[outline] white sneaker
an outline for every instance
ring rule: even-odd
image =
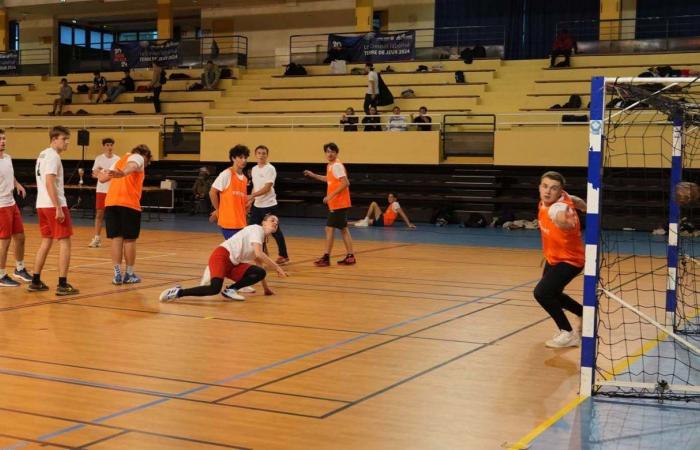
[[[224,297],[233,300],[239,301],[243,301],[246,299],[242,295],[238,294],[236,290],[232,288],[226,288],[221,292]]]
[[[580,345],[580,338],[577,332],[574,329],[570,332],[564,330],[560,330],[552,339],[548,340],[545,344],[547,347],[554,348],[577,347]]]
[[[94,236],[88,246],[90,248],[99,248],[101,245],[101,240],[100,236]]]
[[[366,218],[363,219],[354,223],[354,226],[357,227],[368,227],[369,225],[369,220]]]
[[[181,287],[178,284],[177,286],[167,289],[161,292],[159,299],[162,302],[170,302],[178,297],[178,293],[181,291]]]
[[[246,286],[248,287],[245,287],[238,289],[238,292],[245,293],[255,293],[256,291],[256,289],[251,286]]]
[[[211,280],[211,276],[209,267],[207,265],[200,281],[200,286],[209,285]]]

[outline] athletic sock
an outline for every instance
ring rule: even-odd
[[[67,277],[59,277],[58,281],[58,285],[61,287],[65,287],[67,284]]]
[[[16,263],[16,270],[18,271],[22,271],[24,268],[25,270],[24,262],[23,260],[17,260]]]
[[[4,269],[0,269],[0,278],[2,278],[6,276],[6,270]]]
[[[114,268],[114,272],[115,276],[121,276],[121,270],[120,265],[115,265]]]
[[[133,270],[133,266],[126,266],[126,274],[131,275],[135,274],[134,273]]]
[[[39,272],[36,272],[33,274],[32,283],[33,284],[37,285],[41,283],[40,274]]]

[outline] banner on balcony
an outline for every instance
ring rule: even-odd
[[[406,32],[386,34],[370,32],[362,36],[343,36],[331,33],[328,38],[328,53],[330,59],[343,59],[353,62],[377,62],[403,60],[410,60],[415,58],[415,30]]]
[[[19,64],[19,54],[15,50],[10,52],[6,52],[0,53],[0,73],[5,74],[17,73]]]
[[[165,67],[177,66],[181,60],[180,46],[178,42],[168,42],[161,44],[155,44],[145,41],[139,42],[126,42],[113,44],[111,55],[112,66],[114,70],[123,70],[129,68],[141,68],[150,67],[154,61]]]

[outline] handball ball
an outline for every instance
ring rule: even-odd
[[[681,206],[686,206],[697,203],[700,199],[700,187],[696,183],[688,182],[679,182],[675,188],[675,198],[677,203]]]

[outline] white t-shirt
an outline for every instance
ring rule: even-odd
[[[96,157],[94,164],[92,168],[93,171],[97,170],[98,171],[110,169],[116,162],[120,159],[118,155],[114,154],[109,158],[104,155],[105,154],[101,154]],[[96,187],[96,193],[107,193],[110,183],[110,181],[103,183],[98,181]]]
[[[14,181],[15,181],[12,161],[10,155],[6,154],[0,159],[0,207],[7,207],[15,204],[13,193],[14,189]]]
[[[367,94],[378,94],[379,90],[378,79],[378,74],[374,71],[370,71],[368,74],[368,83]],[[373,89],[374,86],[374,91]]]
[[[217,177],[212,185],[212,187],[221,192],[225,191],[230,184],[231,180],[231,170],[227,168],[227,169],[221,172]],[[244,174],[236,174],[240,181],[244,179]]]
[[[255,257],[255,253],[253,245],[256,243],[262,245],[264,240],[264,231],[261,225],[250,225],[243,228],[232,237],[223,242],[220,246],[225,248],[229,251],[230,259],[233,264],[238,264],[253,261]]]
[[[341,163],[337,162],[334,162],[331,168],[333,173],[335,177],[339,179],[347,176],[344,167]]]
[[[257,191],[263,188],[267,183],[272,183],[273,185],[270,191],[264,195],[255,197],[254,206],[258,208],[267,208],[277,205],[276,196],[274,185],[276,177],[276,169],[269,163],[261,168],[259,165],[254,166],[251,173],[253,184],[253,190]]]
[[[391,209],[394,213],[398,213],[398,212],[401,208],[398,201],[395,201],[390,205]]]
[[[35,169],[37,191],[36,208],[54,208],[58,206],[67,207],[67,204],[64,191],[64,172],[60,156],[53,148],[49,147],[41,152],[36,162]],[[54,205],[49,197],[46,185],[46,176],[50,174],[56,175],[56,188],[59,205]]]
[[[134,162],[137,166],[137,172],[143,172],[145,163],[145,160],[142,155],[138,154],[131,154],[127,159],[127,163]],[[109,169],[110,170],[114,170],[119,159],[113,162]]]

